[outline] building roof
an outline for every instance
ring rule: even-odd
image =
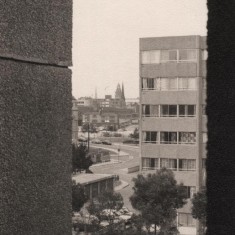
[[[76,181],[76,183],[78,183],[84,185],[90,184],[93,183],[107,179],[110,179],[115,177],[114,175],[106,174],[89,174],[83,173],[72,177],[72,179]]]

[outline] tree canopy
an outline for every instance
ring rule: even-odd
[[[76,184],[76,183],[74,180],[72,183],[72,210],[78,212],[82,208],[84,204],[88,199],[88,198],[85,193],[83,186],[80,184]]]
[[[184,189],[182,184],[178,185],[171,170],[164,168],[153,174],[148,174],[147,176],[139,175],[133,179],[134,183],[134,188],[133,186],[134,194],[130,198],[131,203],[134,208],[140,211],[143,218],[150,223],[155,225],[155,233],[156,235],[157,226],[162,234],[175,234],[176,228],[175,222],[177,214],[177,209],[182,207],[186,202],[186,197]]]
[[[72,171],[74,172],[78,171],[85,170],[87,171],[92,164],[93,163],[91,159],[91,157],[88,153],[87,148],[85,145],[80,145],[72,144]]]
[[[206,225],[206,211],[207,201],[206,190],[204,187],[202,190],[195,194],[194,195],[192,201],[193,206],[192,209],[192,214],[193,218],[197,219],[201,222],[203,233],[205,233]]]

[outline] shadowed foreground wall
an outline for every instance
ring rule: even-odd
[[[72,5],[71,1],[43,1],[29,1],[25,0],[19,1],[0,1],[0,5],[7,9],[7,17],[3,19],[9,27],[4,28],[5,24],[0,24],[0,31],[1,39],[5,44],[0,46],[0,183],[0,235],[7,235],[67,235],[71,234],[71,127],[71,110],[72,106],[71,85],[71,70],[67,68],[71,63],[71,19]],[[17,29],[12,26],[19,14]],[[40,29],[43,36],[44,44],[40,40]],[[59,26],[61,33],[53,34]],[[29,29],[27,25],[27,17],[31,24]],[[29,20],[34,17],[38,16],[37,20]],[[63,25],[60,17],[65,18]],[[1,8],[0,13],[2,23],[2,12]]]
[[[235,19],[234,15],[235,9],[235,0],[222,1],[218,0],[208,0],[208,44],[207,79],[207,105],[208,127],[208,142],[207,146],[208,150],[207,173],[207,194],[208,198],[207,217],[207,235],[234,235],[235,233],[235,153],[235,43]]]

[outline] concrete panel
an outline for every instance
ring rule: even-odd
[[[141,150],[142,157],[153,157],[160,158],[158,157],[165,158],[171,158],[192,159],[196,159],[197,157],[197,146],[195,145],[180,145],[170,144],[172,145],[166,144],[142,144],[142,152]]]
[[[196,186],[196,171],[176,171],[175,173],[174,171],[175,177],[178,183],[182,183],[186,186]]]
[[[197,146],[195,145],[186,145],[188,144],[180,145],[181,144],[175,145],[166,145],[162,144],[161,146],[160,144],[160,157],[165,158],[168,156],[177,157],[177,158],[186,159],[193,159],[197,158]]]
[[[147,117],[142,118],[142,130],[145,131],[154,131],[152,130],[161,131],[188,131],[195,132],[197,129],[197,123],[196,118],[167,118],[163,117],[159,118],[153,117]]]
[[[16,62],[1,59],[0,62],[1,73],[0,78],[0,127],[1,131],[0,152],[0,199],[1,203],[0,212],[0,234],[49,235],[56,234],[60,235],[71,234],[71,125],[72,121],[71,116],[72,101],[71,92],[71,73],[70,69],[24,63]]]
[[[199,36],[193,36],[183,36],[171,37],[145,38],[141,38],[140,41],[140,50],[167,49],[188,49],[192,48],[194,49],[199,48]]]
[[[0,16],[1,20],[0,29],[0,56],[10,58],[34,62],[71,66],[72,55],[71,51],[72,45],[72,0],[42,0],[38,1],[20,0],[9,0],[11,1],[0,0]]]
[[[198,91],[142,91],[142,104],[196,104],[198,103],[197,92]]]
[[[160,148],[158,144],[142,144],[141,152],[141,156],[144,157],[152,157],[159,158],[160,156]]]
[[[168,62],[170,63],[155,64],[151,64],[141,65],[140,76],[143,77],[155,78],[156,77],[197,77],[197,63],[184,63]]]

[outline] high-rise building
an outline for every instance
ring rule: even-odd
[[[207,54],[206,37],[196,36],[180,36],[175,37],[140,38],[140,108],[141,168],[142,172],[146,171],[153,172],[163,167],[173,170],[177,181],[184,184],[186,192],[188,196],[188,203],[182,208],[178,210],[177,224],[180,234],[197,234],[198,222],[192,218],[191,211],[192,204],[190,200],[195,192],[199,191],[204,184],[207,134],[205,110],[206,98],[206,64]]]

